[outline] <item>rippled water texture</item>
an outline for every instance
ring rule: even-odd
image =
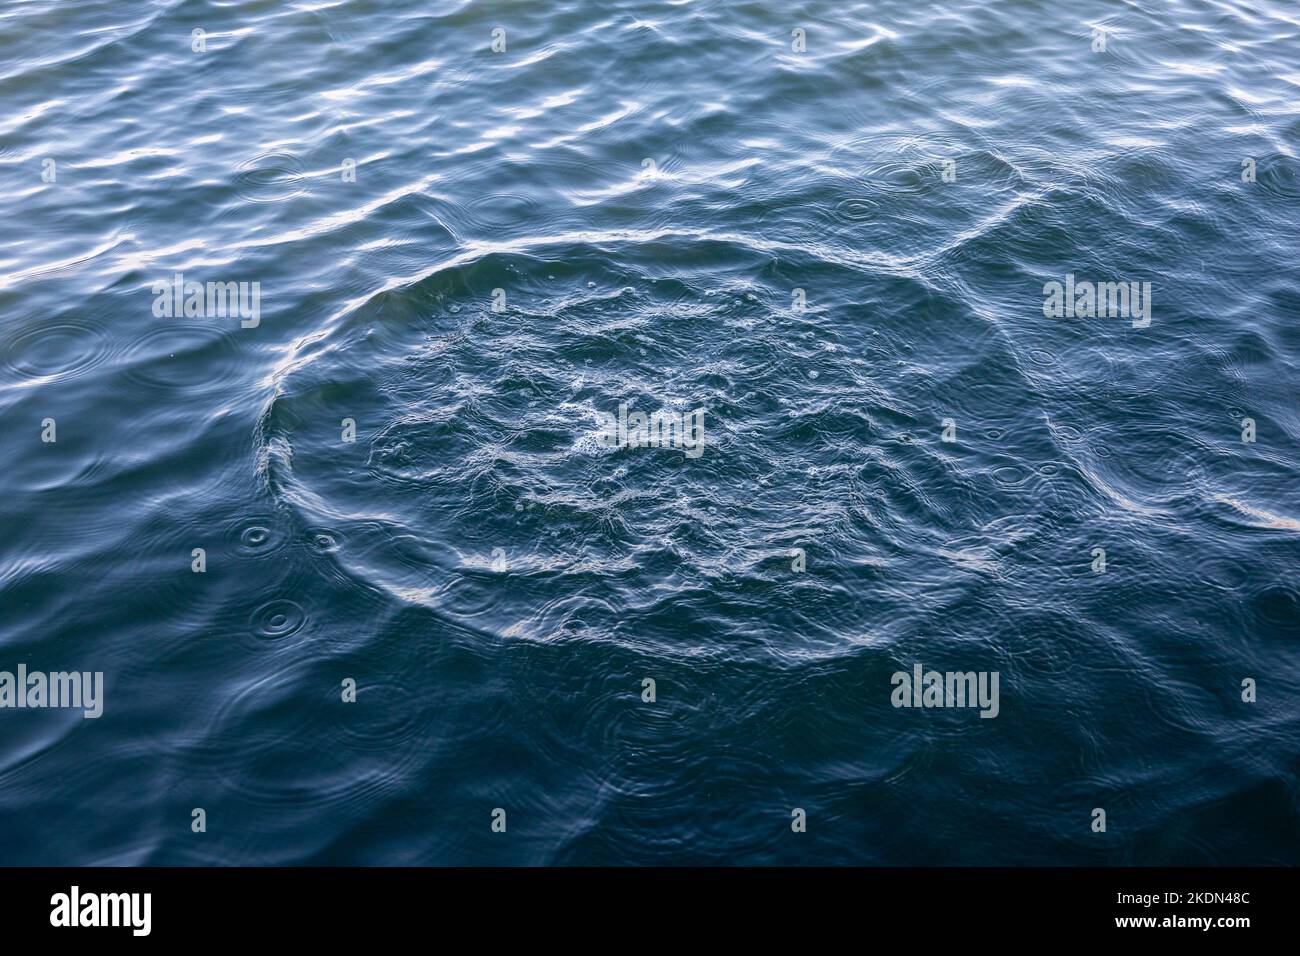
[[[1300,412],[1296,403],[1300,344],[1300,10],[1288,2],[543,2],[446,2],[9,2],[0,11],[0,669],[103,671],[104,717],[63,710],[0,710],[0,863],[639,863],[1102,864],[1300,863]],[[891,675],[913,667],[1000,673],[1000,714],[891,706]],[[705,411],[705,453],[604,447],[600,423],[619,407]],[[1066,278],[1151,283],[1151,319],[1044,317],[1044,284]],[[153,284],[185,280],[260,283],[260,318],[156,315]]]

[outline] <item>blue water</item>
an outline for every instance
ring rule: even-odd
[[[661,2],[9,1],[0,15],[0,670],[104,672],[103,717],[66,709],[0,709],[0,864],[504,864],[509,863],[1300,864],[1300,9],[1290,2]],[[923,668],[1000,674],[1000,712],[893,707],[891,674]],[[704,449],[605,447],[600,423],[620,407],[704,412]],[[1150,283],[1150,319],[1044,315],[1044,285],[1076,280]],[[156,315],[155,282],[259,282],[260,316]]]

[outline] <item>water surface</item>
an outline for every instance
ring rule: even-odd
[[[439,2],[10,2],[0,25],[0,669],[103,671],[105,714],[0,709],[0,863],[64,864],[1172,864],[1300,863],[1300,415],[1296,401],[1300,337],[1300,14],[1292,4],[1217,2]],[[940,670],[999,672],[1000,715],[891,707],[891,675],[917,663]],[[601,447],[599,421],[622,403],[643,411],[705,409],[705,453]],[[1043,315],[1044,286],[1066,278],[1151,283],[1151,322]],[[154,315],[154,283],[185,280],[260,283],[260,318]]]

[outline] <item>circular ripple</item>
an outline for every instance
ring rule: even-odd
[[[259,155],[241,164],[235,178],[234,188],[241,198],[251,202],[268,203],[281,202],[306,194],[309,180],[305,166],[297,156],[288,153],[272,152]]]
[[[716,327],[757,300],[785,302],[789,294],[754,279],[738,284],[693,272],[673,282],[659,281],[664,245],[612,235],[534,253],[518,248],[456,259],[337,316],[311,349],[280,369],[260,427],[270,488],[294,519],[299,547],[324,577],[339,569],[357,583],[480,634],[520,643],[594,639],[677,652],[665,621],[684,606],[726,633],[731,616],[701,610],[712,588],[734,601],[733,586],[763,572],[752,552],[775,534],[776,490],[760,480],[788,472],[805,485],[808,503],[840,495],[839,465],[804,459],[796,466],[765,445],[735,443],[741,469],[711,473],[677,454],[596,451],[601,415],[625,401],[638,410],[708,401],[728,409],[727,436],[770,427],[772,415],[794,411],[808,437],[852,453],[867,433],[861,417],[826,409],[802,395],[770,396],[747,409],[735,396],[752,391],[743,366]],[[990,450],[997,473],[985,480],[1008,500],[1024,496],[1037,506],[1070,494],[1076,477],[1072,466]],[[472,335],[446,336],[433,361],[427,351],[428,334],[457,303],[471,308],[476,292],[508,281],[544,292],[514,299],[509,321],[475,320]],[[850,605],[829,592],[818,598],[818,635],[800,638],[797,653],[812,657],[832,643],[820,636],[862,623]],[[916,469],[929,463],[909,458],[892,465],[900,491],[881,502],[929,501]],[[323,408],[366,422],[367,443],[342,447],[333,428],[318,427]],[[991,576],[1009,573],[1000,538],[992,536],[975,550]],[[633,598],[649,576],[662,572],[697,585]],[[672,365],[671,375],[648,374],[631,354],[646,344]],[[533,487],[547,487],[545,519],[519,501]],[[607,287],[635,290],[627,295],[592,297],[586,290],[593,274]],[[894,449],[916,440],[889,419],[882,427]],[[617,257],[623,273],[607,279],[597,264]],[[778,356],[786,337],[763,332],[765,346]],[[731,254],[726,242],[700,244],[708,255]],[[506,551],[506,572],[493,570],[493,549]],[[784,643],[786,637],[763,635],[752,646]],[[1029,536],[1014,528],[1004,535],[1011,544]],[[1001,421],[992,440],[1012,435]],[[542,298],[570,304],[544,309]]]
[[[1004,485],[1016,485],[1022,483],[1029,476],[1025,469],[1017,465],[1004,465],[995,469],[992,473],[995,480]]]
[[[386,793],[409,785],[411,771],[428,751],[431,720],[420,719],[407,698],[397,699],[399,714],[386,716],[367,711],[364,680],[356,702],[343,702],[335,675],[320,674],[309,661],[271,674],[260,680],[240,682],[204,724],[202,734],[187,744],[185,761],[205,787],[229,789],[253,803],[301,811],[328,807],[331,813],[346,813],[349,808],[372,804]],[[384,741],[388,748],[381,753],[378,746],[357,746],[369,739]],[[364,752],[375,759],[360,765],[355,758]],[[349,736],[342,733],[347,725],[354,725]],[[303,692],[305,688],[319,688],[319,692]],[[385,701],[374,700],[376,711]]]
[[[35,325],[22,330],[6,341],[3,347],[5,368],[15,376],[26,379],[54,379],[72,376],[100,363],[107,352],[107,339],[100,330],[72,322],[63,322],[52,326]]]
[[[1200,499],[1205,478],[1206,454],[1198,443],[1174,433],[1163,433],[1133,425],[1115,425],[1096,428],[1089,433],[1088,441],[1078,447],[1096,460],[1089,465],[1108,486],[1126,498],[1145,506],[1162,506],[1189,496]]]
[[[294,547],[304,555],[306,564],[316,574],[331,580],[337,588],[349,591],[366,588],[365,575],[357,573],[357,569],[349,566],[344,548],[350,546],[349,537],[332,526],[322,525],[309,525],[296,535]],[[374,534],[373,529],[362,528],[358,534],[359,549],[363,556],[358,559],[364,568],[367,537]],[[422,579],[417,571],[413,576],[421,587],[433,587],[432,582],[425,575]]]
[[[421,732],[424,718],[422,696],[414,689],[390,679],[370,680],[357,676],[356,700],[347,706],[331,709],[336,736],[343,745],[356,751],[386,754]]]
[[[336,554],[341,548],[344,540],[342,534],[327,528],[308,528],[304,534],[304,538],[309,549],[318,554]]]
[[[1084,440],[1084,434],[1082,430],[1076,426],[1069,424],[1053,425],[1052,432],[1055,437],[1068,444],[1076,444]]]
[[[1300,632],[1300,592],[1293,587],[1282,583],[1275,583],[1263,589],[1253,596],[1251,603],[1252,610],[1265,636],[1293,636]]]
[[[1027,353],[1029,358],[1034,364],[1045,368],[1054,366],[1058,364],[1056,356],[1044,349],[1036,348],[1031,350]]]
[[[526,227],[533,224],[538,214],[538,205],[535,199],[523,195],[499,193],[472,199],[460,207],[461,219],[465,225],[478,229],[508,229],[514,226]]]
[[[300,605],[288,599],[279,599],[264,604],[255,611],[250,618],[250,623],[256,636],[268,639],[281,639],[297,633],[307,621],[306,613]]]
[[[1251,580],[1252,572],[1245,564],[1232,558],[1220,555],[1215,555],[1206,558],[1197,564],[1195,578],[1199,584],[1215,587],[1226,591],[1235,592],[1247,585]]]
[[[897,162],[887,162],[867,170],[863,175],[864,181],[879,192],[894,195],[908,195],[921,192],[930,187],[932,183],[941,181],[937,171],[919,164],[915,165]]]
[[[220,387],[235,379],[240,372],[239,349],[232,331],[213,324],[167,324],[159,327],[138,338],[128,349],[125,375],[132,382],[153,391],[182,392],[190,393],[206,391]],[[217,322],[234,320],[212,320]]]
[[[287,535],[276,526],[275,519],[268,515],[259,515],[241,519],[230,527],[237,553],[248,556],[258,556],[275,552],[286,543]]]
[[[876,214],[877,204],[871,200],[860,198],[854,198],[842,201],[835,207],[834,214],[837,219],[843,222],[863,222],[872,219]]]
[[[1266,192],[1282,198],[1300,199],[1300,159],[1280,154],[1276,154],[1259,161],[1257,167],[1257,183]]]

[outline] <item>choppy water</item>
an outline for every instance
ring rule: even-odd
[[[1300,408],[1296,405],[1300,341],[1300,11],[1290,2],[809,2],[147,3],[71,0],[0,7],[0,669],[104,671],[104,713],[0,709],[0,863],[1300,863]],[[1000,673],[1000,714],[892,707],[891,674],[923,667]],[[601,447],[599,422],[619,407],[705,409],[705,453]],[[1151,283],[1151,320],[1044,317],[1044,286],[1066,277]],[[260,282],[260,319],[155,316],[154,282]]]

